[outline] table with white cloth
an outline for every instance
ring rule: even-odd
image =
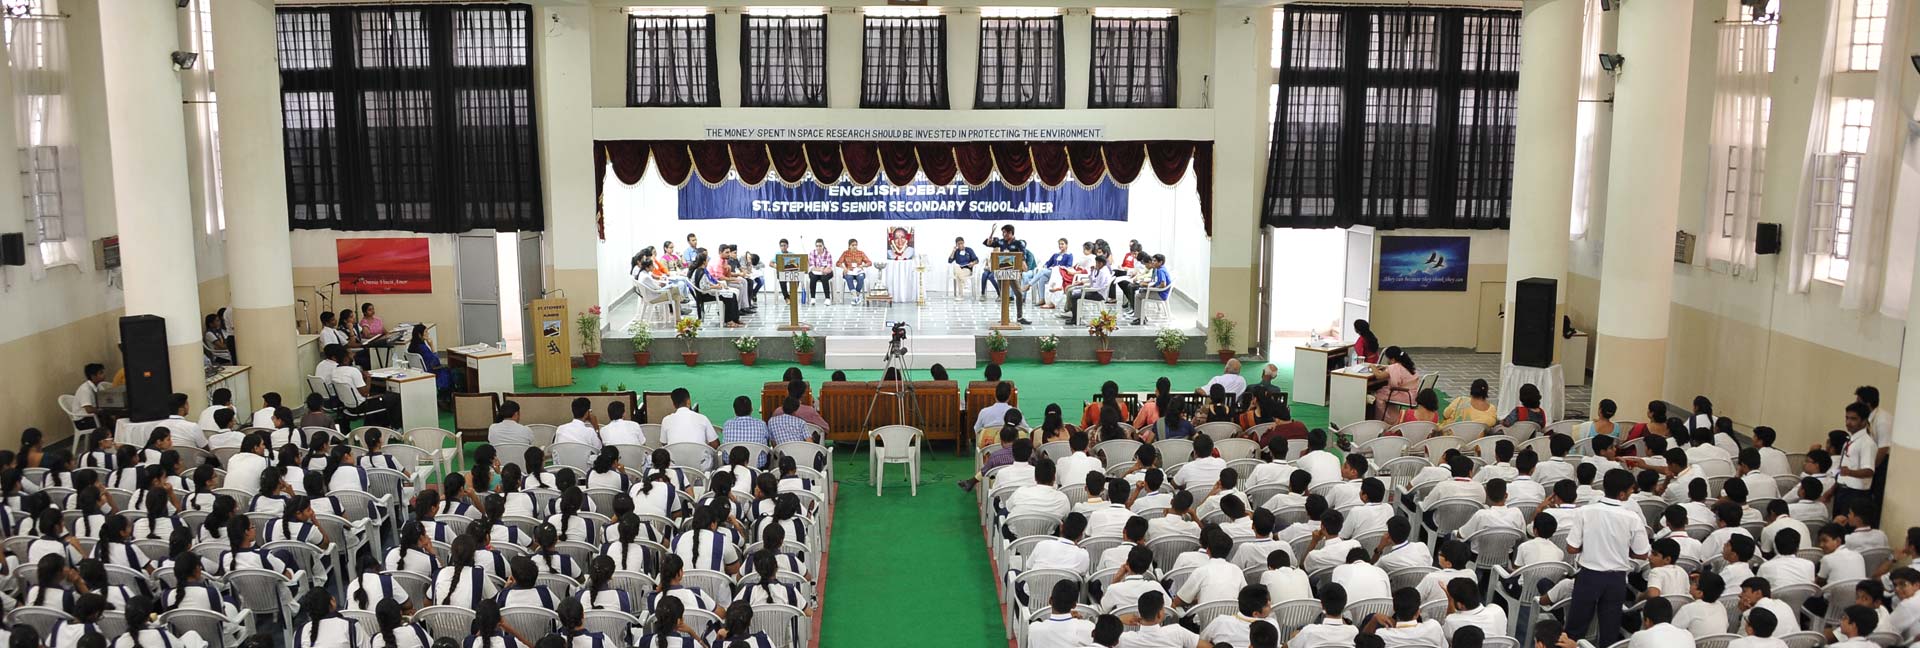
[[[1549,422],[1562,420],[1564,411],[1564,392],[1565,384],[1562,365],[1558,364],[1543,368],[1507,364],[1502,370],[1499,393],[1495,411],[1502,417],[1519,405],[1519,392],[1522,385],[1531,384],[1538,388],[1542,396],[1541,406]]]
[[[920,271],[922,261],[913,248],[908,248],[903,255],[896,256],[896,253],[890,250],[884,254],[884,260],[876,263],[876,267],[880,267],[882,279],[892,302],[896,304],[912,304],[917,302],[920,296]]]

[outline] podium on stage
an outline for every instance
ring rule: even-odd
[[[990,266],[999,287],[1000,319],[998,324],[989,326],[992,331],[1019,330],[1023,327],[1011,320],[1009,307],[1012,291],[1016,289],[1022,273],[1023,255],[1018,252],[995,252],[990,255]]]
[[[800,254],[776,254],[774,258],[774,267],[777,273],[777,279],[788,287],[789,322],[785,325],[780,326],[776,329],[784,332],[809,331],[811,327],[798,321],[799,303],[802,297],[802,285],[806,278],[807,256]]]
[[[544,298],[529,302],[527,309],[527,326],[537,342],[533,347],[533,354],[530,360],[534,366],[533,376],[535,387],[550,387],[567,386],[573,383],[569,351],[571,347],[571,328],[569,324],[567,300],[563,298]]]

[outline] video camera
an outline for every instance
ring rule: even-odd
[[[907,350],[904,344],[907,338],[907,333],[908,325],[904,322],[890,322],[890,355],[897,356],[904,356]]]

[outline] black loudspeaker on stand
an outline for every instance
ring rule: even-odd
[[[165,419],[170,415],[169,406],[173,390],[165,323],[163,317],[152,315],[134,315],[120,318],[120,326],[123,358],[127,383],[127,400],[130,421],[143,422]]]
[[[1552,364],[1556,332],[1556,301],[1557,281],[1549,278],[1529,278],[1517,281],[1515,294],[1512,355],[1513,365],[1544,368]]]

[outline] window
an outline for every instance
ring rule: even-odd
[[[1283,11],[1274,113],[1275,119],[1264,208],[1266,225],[1278,227],[1342,227],[1360,223],[1378,227],[1505,228],[1510,208],[1518,79],[1519,14],[1506,10],[1381,7],[1297,7]]]
[[[944,16],[904,8],[890,11],[869,10],[864,19],[861,108],[896,108],[945,109],[949,107],[946,68],[946,25]]]
[[[1870,138],[1875,101],[1870,99],[1846,98],[1836,102],[1832,119],[1834,125],[1831,139],[1835,153],[1823,161],[1822,173],[1816,176],[1816,195],[1826,199],[1821,201],[1821,207],[1830,207],[1828,216],[1821,218],[1827,224],[1825,253],[1816,265],[1816,277],[1827,281],[1844,283],[1847,277],[1850,254],[1854,242],[1853,223],[1861,173]]]
[[[87,245],[84,214],[80,207],[78,150],[71,130],[72,110],[64,82],[69,71],[65,37],[66,17],[56,0],[5,0],[5,40],[13,78],[16,131],[20,134],[17,149],[25,223],[41,267],[78,263]]]
[[[1852,10],[1846,30],[1846,40],[1840,59],[1845,71],[1873,71],[1878,69],[1882,55],[1889,12],[1889,0],[1852,0]]]
[[[819,8],[812,8],[813,15],[745,15],[742,20],[742,101],[745,106],[823,107],[827,105],[826,78],[826,17]]]
[[[211,0],[190,0],[185,14],[189,23],[188,48],[199,55],[196,66],[180,73],[188,92],[186,111],[195,124],[188,134],[194,139],[192,159],[195,169],[194,175],[203,197],[204,211],[202,215],[205,232],[210,235],[225,231],[223,184],[221,166],[217,95],[214,79],[215,60],[211,16]]]
[[[1177,101],[1177,55],[1178,17],[1127,17],[1100,12],[1093,17],[1089,108],[1174,108]]]
[[[1063,71],[1061,53],[1063,46],[1063,22],[1061,16],[1039,17],[994,17],[990,15],[981,20],[978,76],[975,108],[1063,108]]]
[[[277,13],[290,225],[294,228],[439,232],[540,230],[543,226],[532,87],[530,11],[523,7],[288,8]]]
[[[638,107],[719,106],[713,18],[710,14],[694,16],[641,14],[630,16],[628,105]]]

